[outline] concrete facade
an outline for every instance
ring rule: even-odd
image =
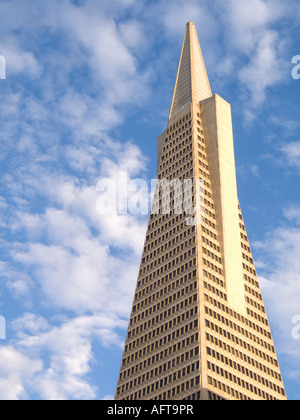
[[[212,95],[194,23],[189,22],[186,29],[167,129],[158,139],[158,179],[175,180],[193,179],[195,187],[197,179],[204,180],[204,222],[193,227],[186,224],[186,214],[157,214],[150,217],[116,393],[116,399],[152,400],[285,400],[286,396],[244,223],[238,200],[235,166],[231,112],[230,105],[217,95]],[[197,202],[194,195],[193,206]]]

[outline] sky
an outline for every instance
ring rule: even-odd
[[[300,12],[298,0],[150,0],[54,0],[47,2],[36,0],[0,0],[0,66],[5,62],[6,78],[0,73],[0,230],[0,315],[6,319],[6,340],[0,340],[0,400],[111,399],[115,391],[147,224],[147,216],[127,215],[100,216],[97,210],[97,183],[104,178],[115,179],[118,171],[126,171],[130,179],[156,179],[156,140],[166,127],[186,21],[195,21],[213,92],[218,94],[232,104],[239,197],[258,273],[286,389],[289,399],[300,399],[300,128],[299,107],[300,79],[292,78],[293,57],[300,55]]]

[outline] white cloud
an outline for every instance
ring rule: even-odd
[[[272,87],[287,80],[287,75],[289,71],[289,61],[286,57],[287,44],[289,40],[286,35],[282,35],[277,25],[281,20],[290,17],[291,8],[280,1],[258,0],[246,0],[242,1],[234,0],[228,0],[221,3],[222,17],[225,17],[224,26],[226,49],[232,58],[231,60],[234,64],[235,71],[242,85],[250,96],[250,101],[248,100],[248,109],[245,110],[245,117],[246,121],[251,122],[255,119],[258,107],[265,101],[268,88]]]
[[[51,244],[32,243],[12,251],[13,260],[25,267],[28,274],[35,279],[35,287],[38,285],[44,298],[50,307],[57,307],[64,310],[69,309],[81,313],[88,311],[109,311],[114,314],[122,317],[127,316],[133,291],[137,276],[137,267],[138,259],[136,254],[129,255],[124,259],[110,255],[109,246],[114,246],[128,250],[128,245],[140,250],[144,231],[133,219],[119,216],[114,219],[108,218],[101,222],[103,231],[99,237],[92,237],[89,228],[82,219],[74,217],[65,211],[50,210],[41,218],[39,226],[41,238],[45,234]],[[121,305],[115,306],[115,302],[121,294],[124,300]]]
[[[281,150],[287,161],[288,165],[296,167],[298,169],[300,169],[300,142],[294,142],[287,144],[281,148]]]
[[[128,48],[132,49],[136,53],[137,53],[147,45],[147,40],[144,31],[143,24],[136,20],[131,20],[119,24],[118,28],[120,33],[121,38]]]
[[[239,77],[241,81],[247,88],[251,94],[252,104],[254,106],[261,105],[266,98],[266,91],[268,87],[272,87],[277,83],[282,82],[286,73],[287,64],[281,57],[280,49],[282,46],[279,39],[279,35],[273,31],[265,31],[257,43],[255,52],[251,58],[249,64],[240,70]]]
[[[171,3],[161,2],[162,9],[164,9],[163,17],[164,23],[168,33],[175,34],[182,36],[185,26],[188,21],[197,21],[201,20],[202,15],[203,16],[208,14],[203,12],[206,11],[200,3],[192,0],[182,1],[184,0],[177,0]]]
[[[104,397],[103,400],[109,401],[113,401],[115,399],[114,396],[110,395],[108,395]]]
[[[114,20],[104,15],[102,11],[93,4],[89,4],[85,7],[79,8],[75,8],[65,4],[63,7],[64,15],[63,27],[72,33],[77,42],[81,43],[87,50],[90,56],[89,62],[97,81],[104,89],[106,102],[116,105],[134,102],[136,105],[142,97],[145,100],[147,93],[147,89],[149,74],[140,72],[138,68],[138,63],[128,48],[133,46],[129,31],[137,33],[142,29],[132,22],[130,27],[128,23],[118,28]]]
[[[286,218],[290,221],[293,221],[299,225],[300,225],[300,207],[299,205],[297,206],[290,206],[287,208],[285,210],[284,214]]]
[[[238,0],[228,0],[222,3],[228,14],[228,20],[230,24],[230,40],[232,45],[248,55],[252,54],[255,50],[258,42],[264,34],[267,29],[268,31],[270,25],[281,19],[286,13],[286,9],[282,4],[282,2],[261,0],[245,0],[242,2]]]
[[[53,326],[43,318],[27,312],[23,317],[16,319],[12,325],[17,333],[14,346],[0,347],[1,364],[0,369],[0,399],[27,399],[29,390],[35,393],[42,399],[51,400],[77,399],[79,400],[96,398],[96,388],[89,384],[88,377],[92,365],[95,361],[92,349],[92,341],[99,340],[104,346],[121,345],[118,335],[113,331],[117,327],[124,327],[124,323],[113,318],[97,315],[80,317],[64,321],[58,326]]]
[[[285,226],[279,227],[268,234],[265,241],[256,244],[262,258],[269,263],[260,269],[260,281],[270,320],[270,321],[277,344],[277,349],[285,363],[290,369],[294,369],[300,361],[299,356],[299,348],[300,342],[292,338],[292,330],[295,326],[291,323],[295,315],[300,315],[300,284],[299,280],[300,266],[299,256],[300,252],[300,230],[299,226],[300,214],[299,208],[291,207],[285,212],[290,222]],[[300,376],[296,378],[300,383]]]
[[[42,333],[49,330],[49,325],[47,321],[43,317],[29,313],[25,313],[21,318],[17,318],[17,319],[13,321],[12,326],[15,331],[17,331],[19,338],[23,338],[26,337],[25,330],[28,333],[35,335]]]
[[[25,235],[26,242],[5,244],[10,249],[11,265],[7,263],[1,271],[7,287],[16,296],[23,296],[27,302],[31,301],[30,291],[35,296],[41,296],[48,307],[74,311],[81,314],[87,311],[108,311],[121,318],[128,316],[138,272],[138,266],[146,230],[146,219],[128,215],[118,215],[100,216],[97,212],[96,206],[99,195],[96,190],[97,179],[91,176],[95,184],[90,186],[75,176],[58,176],[54,173],[50,174],[38,166],[19,179],[28,199],[28,188],[32,196],[39,196],[51,206],[41,207],[38,213],[32,212],[27,203],[14,214],[9,216],[9,221],[12,231],[16,236]],[[110,141],[105,143],[107,154],[113,154],[111,158],[102,159],[101,170],[103,177],[110,177],[117,180],[119,170],[127,171],[129,180],[145,170],[145,158],[137,147],[130,143],[123,145]],[[72,167],[91,163],[92,174],[98,173],[93,166],[93,152],[102,154],[101,148],[97,150],[92,146],[84,145],[80,148],[71,146],[66,150],[72,161]],[[116,306],[119,295],[123,297],[121,304]],[[15,266],[22,267],[19,273]]]
[[[1,362],[0,367],[0,400],[17,400],[21,398],[27,398],[28,396],[26,388],[31,382],[33,377],[42,370],[42,362],[38,359],[33,360],[14,348],[13,346],[0,346],[0,358]]]

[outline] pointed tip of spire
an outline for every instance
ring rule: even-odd
[[[203,57],[196,30],[195,23],[189,20],[186,25],[186,29],[182,48],[180,60],[174,92],[170,113],[170,117],[185,105],[194,101],[199,102],[212,96],[212,92],[210,86]]]

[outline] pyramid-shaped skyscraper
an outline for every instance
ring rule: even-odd
[[[285,400],[286,396],[269,325],[238,199],[232,127],[231,107],[224,99],[212,93],[194,23],[188,22],[186,29],[167,128],[158,139],[158,180],[179,180],[183,183],[188,179],[192,180],[192,206],[197,207],[197,181],[202,180],[202,208],[204,215],[201,223],[187,223],[187,213],[174,211],[175,190],[171,195],[173,205],[169,214],[162,212],[152,212],[149,222],[116,393],[116,400],[151,400]]]

